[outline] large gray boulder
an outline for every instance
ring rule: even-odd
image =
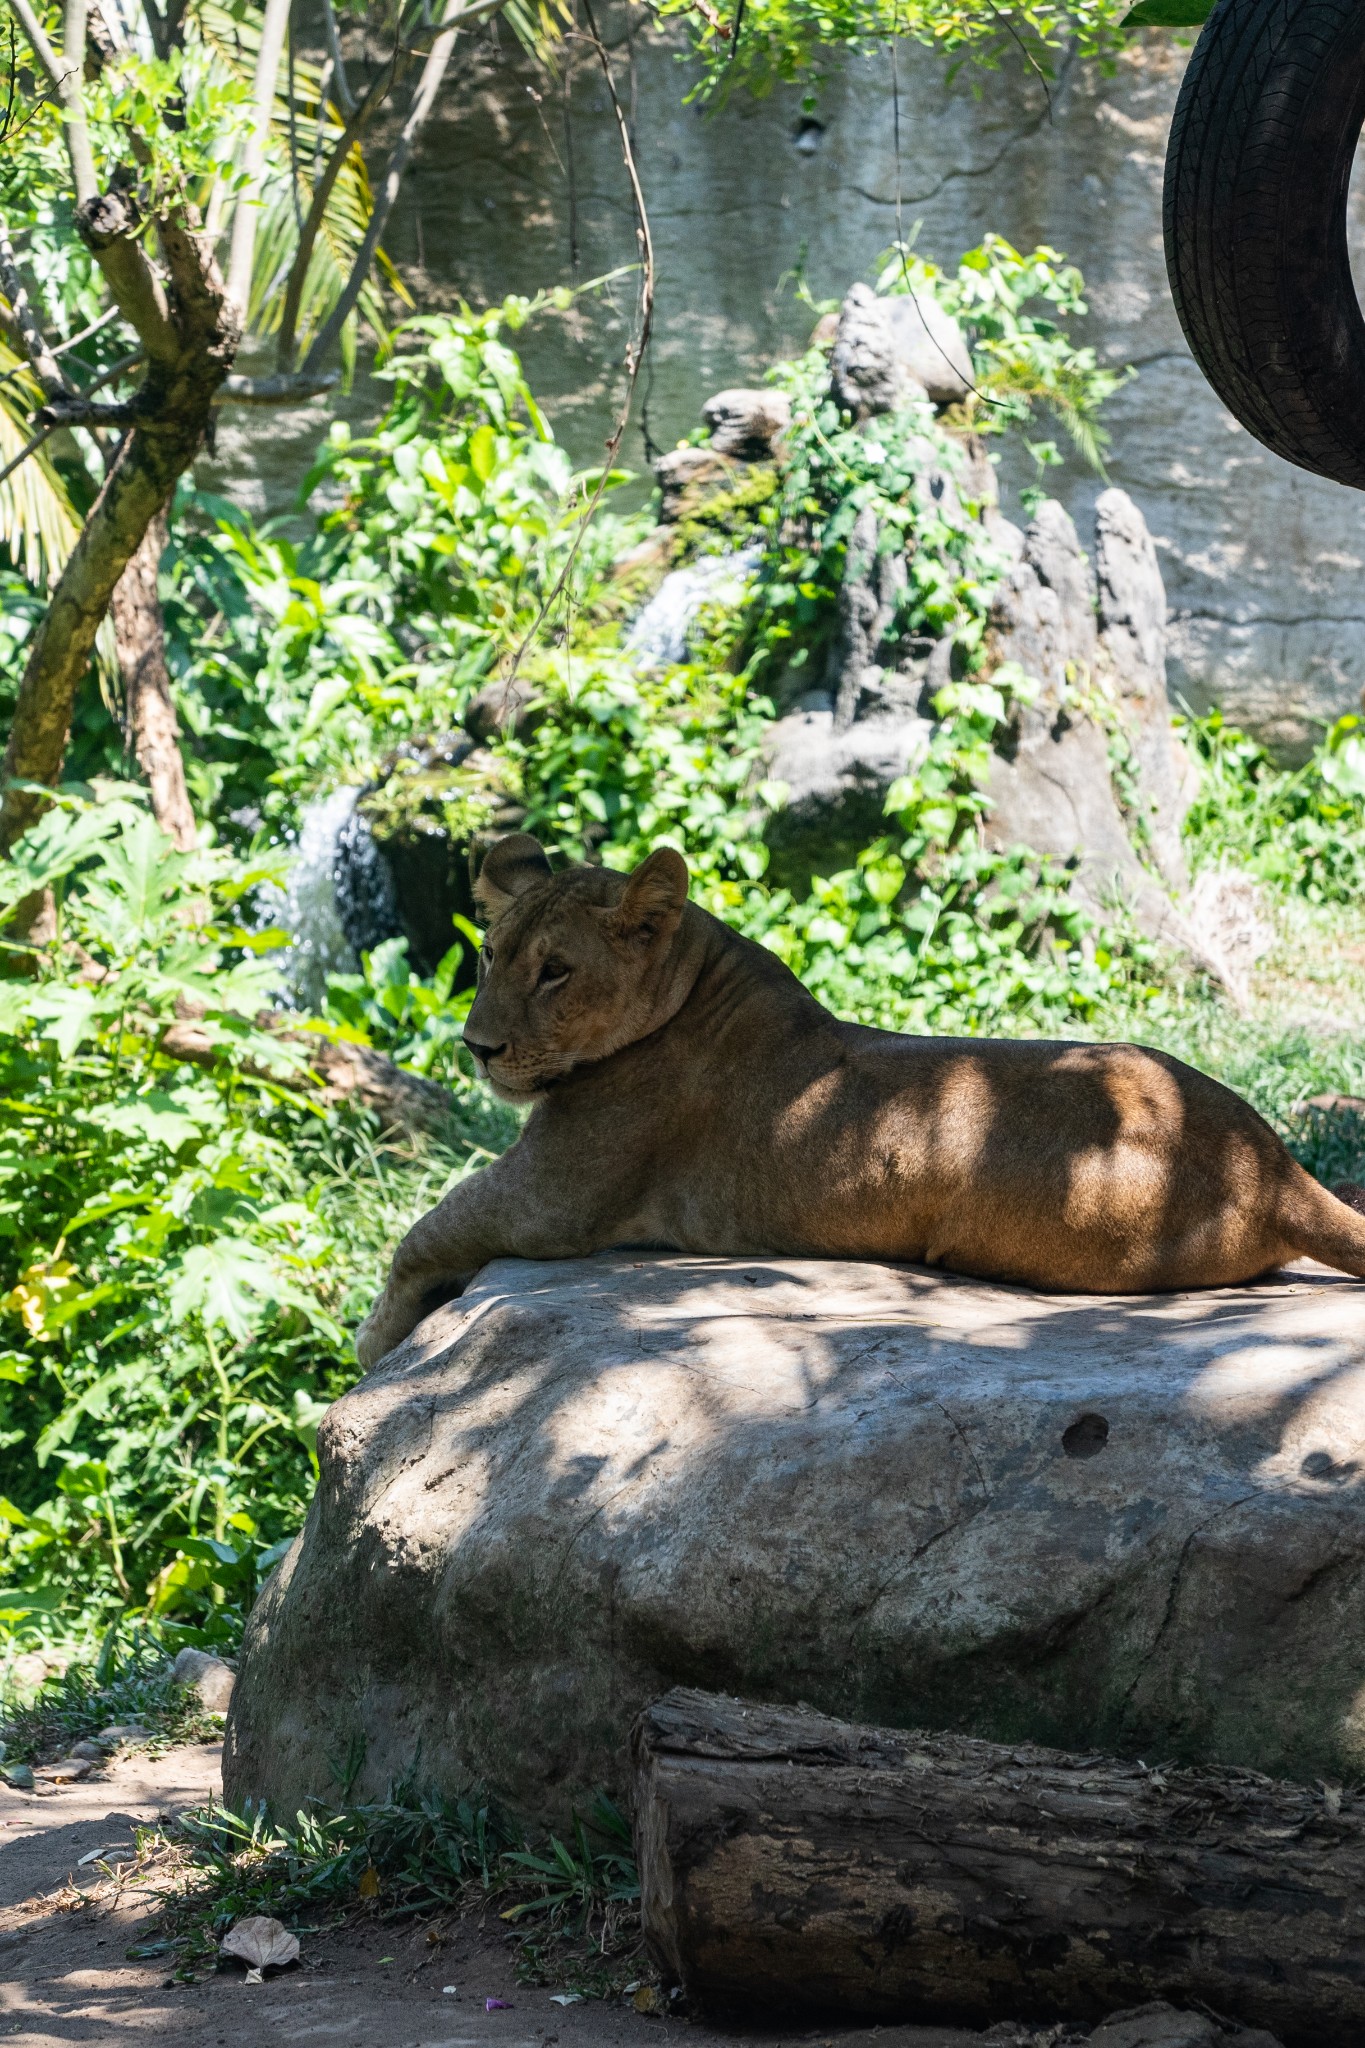
[[[403,1771],[452,1791],[476,1777],[547,1821],[592,1787],[623,1791],[630,1722],[645,1702],[681,1682],[887,1725],[935,1727],[1162,1759],[1229,1762],[1338,1783],[1365,1770],[1365,1288],[1309,1266],[1257,1287],[1142,1299],[1046,1297],[911,1268],[756,1257],[747,1261],[615,1254],[566,1263],[497,1262],[330,1410],[319,1431],[320,1485],[303,1535],[261,1594],[247,1631],[226,1737],[226,1792],[292,1814],[306,1795],[335,1796],[338,1762],[364,1753],[355,1795],[379,1794]]]

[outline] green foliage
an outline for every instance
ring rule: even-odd
[[[376,1152],[366,1124],[325,1116],[309,1097],[307,1052],[250,1022],[271,998],[273,937],[239,923],[245,894],[269,873],[213,853],[178,855],[131,793],[109,788],[90,798],[71,793],[26,836],[0,874],[0,902],[46,886],[57,895],[59,941],[40,956],[37,975],[0,984],[0,1267],[7,1290],[0,1302],[0,1442],[7,1450],[7,1496],[0,1504],[0,1568],[11,1581],[65,1589],[76,1602],[113,1600],[173,1616],[249,1604],[263,1556],[299,1523],[315,1467],[313,1440],[323,1407],[355,1377],[348,1334],[381,1277],[386,1200],[409,1212],[426,1205],[461,1159],[436,1156],[402,1171]],[[172,1032],[184,1011],[196,1017],[197,1065],[172,1056]]]
[[[1138,0],[1138,4],[1125,15],[1122,25],[1125,35],[1146,28],[1177,28],[1202,26],[1212,11],[1213,0]]]
[[[96,1656],[75,1655],[61,1675],[50,1679],[31,1700],[9,1699],[0,1720],[5,1766],[67,1756],[74,1742],[95,1736],[111,1725],[137,1726],[147,1731],[148,1747],[159,1748],[172,1743],[216,1739],[221,1731],[221,1717],[206,1716],[195,1694],[174,1684],[169,1667],[176,1651],[188,1645],[221,1651],[230,1638],[221,1625],[206,1631],[166,1622],[143,1622],[134,1626],[121,1641],[116,1623],[108,1630]],[[0,1676],[0,1700],[10,1690]]]
[[[279,523],[260,529],[222,502],[184,497],[168,606],[182,713],[194,740],[191,774],[198,803],[225,823],[286,819],[298,801],[319,788],[366,775],[395,745],[457,724],[470,695],[530,623],[558,574],[595,478],[576,477],[553,439],[505,337],[544,302],[512,298],[487,313],[423,318],[398,329],[393,359],[377,374],[394,387],[391,401],[374,434],[355,439],[337,422],[304,486],[304,500],[325,493],[328,506],[302,543],[288,538]],[[581,551],[574,596],[595,582],[620,530],[605,520]]]
[[[1186,738],[1200,767],[1200,787],[1186,826],[1197,867],[1227,861],[1251,873],[1280,893],[1300,895],[1314,904],[1357,902],[1365,890],[1365,726],[1356,714],[1339,719],[1307,762],[1295,770],[1278,767],[1256,740],[1228,725],[1218,712],[1185,722]]]
[[[169,1834],[143,1833],[139,1847],[160,1871],[165,1951],[174,1949],[183,1977],[214,1957],[220,1937],[237,1919],[263,1913],[295,1926],[322,1913],[378,1912],[386,1921],[492,1903],[506,1922],[533,1922],[534,1935],[523,1939],[523,1975],[534,1975],[554,1949],[557,1982],[601,1975],[603,1959],[637,1940],[639,1884],[628,1823],[608,1798],[599,1794],[587,1819],[575,1815],[568,1843],[553,1835],[532,1843],[512,1817],[478,1790],[453,1798],[418,1790],[410,1778],[392,1788],[386,1800],[363,1804],[314,1802],[288,1826],[261,1811],[236,1815],[218,1805],[182,1816]],[[342,1777],[358,1763],[354,1757],[339,1765]]]
[[[1098,422],[1102,406],[1133,372],[1100,367],[1092,348],[1075,346],[1049,313],[1037,311],[1040,303],[1070,320],[1088,312],[1081,272],[1045,244],[1022,256],[1001,236],[991,235],[965,255],[951,275],[899,248],[885,256],[876,289],[889,295],[928,293],[959,321],[972,351],[975,387],[963,403],[962,415],[978,432],[999,433],[1028,424],[1038,404],[1055,414],[1086,461],[1100,469],[1107,438]],[[1061,460],[1053,443],[1028,443],[1041,470]]]
[[[739,87],[761,97],[781,82],[816,81],[834,53],[867,54],[883,48],[893,39],[914,41],[945,56],[993,67],[1008,53],[1019,50],[1034,69],[1049,76],[1057,53],[1073,44],[1085,56],[1110,54],[1128,0],[1017,0],[999,7],[973,0],[747,0],[745,7],[720,14],[695,8],[695,0],[663,0],[662,16],[685,16],[706,64],[699,93],[724,98]]]
[[[991,739],[1009,717],[1010,700],[997,681],[948,685],[935,700],[939,722],[926,757],[888,793],[887,814],[893,833],[862,851],[853,870],[816,880],[804,903],[782,891],[756,912],[752,934],[781,955],[818,998],[838,1014],[885,1029],[981,1032],[1026,1023],[1030,1029],[1064,1029],[1115,999],[1143,1000],[1152,951],[1128,931],[1096,932],[1094,917],[1073,898],[1067,872],[1020,849],[998,854],[982,847],[976,825],[985,807],[982,784]]]
[[[493,1101],[468,1093],[469,1061],[462,1049],[461,1033],[473,995],[472,987],[456,991],[453,985],[465,952],[460,944],[453,945],[429,980],[419,976],[408,964],[406,938],[385,941],[363,957],[360,974],[328,976],[324,1015],[341,1037],[358,1040],[384,1053],[400,1066],[468,1095],[463,1125],[473,1149],[490,1153],[504,1149],[515,1130],[514,1118]],[[475,928],[468,924],[464,935],[477,944]]]
[[[633,866],[661,840],[685,847],[701,901],[736,874],[755,881],[766,869],[767,854],[756,829],[763,808],[749,797],[772,707],[752,694],[747,677],[710,662],[642,672],[611,651],[543,665],[539,680],[550,714],[528,742],[510,741],[501,749],[527,808],[528,828],[572,859],[592,854],[617,869]]]

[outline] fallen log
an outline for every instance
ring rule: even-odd
[[[321,1033],[293,1027],[281,1013],[262,1012],[255,1018],[255,1027],[304,1052],[306,1059],[291,1070],[248,1059],[241,1061],[243,1071],[300,1085],[311,1084],[319,1100],[328,1107],[350,1099],[379,1117],[385,1129],[400,1128],[410,1134],[440,1133],[449,1125],[458,1107],[455,1096],[442,1085],[404,1069],[371,1048],[348,1041],[327,1039]],[[163,1033],[157,1050],[170,1059],[209,1068],[225,1056],[225,1045],[199,1017],[181,1017]]]
[[[1356,2048],[1365,2035],[1365,1797],[1332,1785],[1309,1789],[1233,1768],[1161,1768],[1034,1747],[846,1724],[809,1711],[758,1706],[678,1688],[644,1711],[634,1728],[635,1824],[645,1935],[656,1961],[698,2006],[981,2025],[1014,2019],[1093,2023],[1115,2008],[1158,1999],[1201,2006],[1279,2036],[1288,2048]]]

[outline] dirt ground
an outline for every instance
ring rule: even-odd
[[[620,2003],[553,2004],[551,1989],[518,1987],[506,1942],[475,1921],[462,1922],[434,1947],[425,1927],[371,1926],[302,1938],[301,1965],[252,1987],[236,1969],[188,1986],[167,1982],[167,1958],[129,1959],[125,1951],[143,1937],[150,1902],[129,1890],[120,1905],[81,1900],[104,1882],[104,1873],[80,1860],[94,1850],[111,1859],[131,1844],[134,1825],[203,1801],[220,1790],[220,1748],[177,1748],[154,1760],[139,1754],[113,1761],[100,1777],[39,1799],[0,1787],[0,2042],[7,2048],[246,2048],[284,2048],[284,2044],[354,2043],[356,2048],[661,2048],[669,2041],[692,2048],[797,2048],[797,2043],[841,2048],[984,2048],[982,2036],[938,2029],[720,2031],[685,2020],[646,2018]],[[489,1998],[507,2000],[510,2010],[485,2010]]]

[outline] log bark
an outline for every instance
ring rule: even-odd
[[[110,607],[127,708],[128,731],[137,760],[147,782],[155,818],[182,852],[195,847],[197,837],[180,748],[180,732],[166,663],[164,625],[157,584],[160,560],[167,542],[167,521],[164,509],[156,515],[115,588]]]
[[[439,1134],[448,1128],[459,1107],[455,1095],[441,1084],[407,1070],[371,1048],[291,1027],[283,1016],[269,1011],[257,1014],[255,1025],[306,1051],[309,1066],[305,1076],[281,1076],[249,1060],[242,1063],[243,1072],[287,1079],[295,1088],[306,1080],[326,1107],[351,1099],[380,1118],[385,1130],[400,1129],[410,1135]],[[195,1016],[186,1016],[169,1027],[159,1042],[158,1051],[168,1058],[206,1068],[214,1067],[225,1053],[210,1029]]]
[[[645,1711],[633,1732],[637,1842],[646,1938],[659,1965],[700,2005],[982,2025],[1020,2019],[1091,2024],[1114,2008],[1156,1999],[1199,2005],[1278,2035],[1289,2048],[1354,2048],[1365,2036],[1365,1797],[1337,1787],[1308,1788],[1229,1768],[1178,1769],[963,1738],[880,1729],[678,1689]]]

